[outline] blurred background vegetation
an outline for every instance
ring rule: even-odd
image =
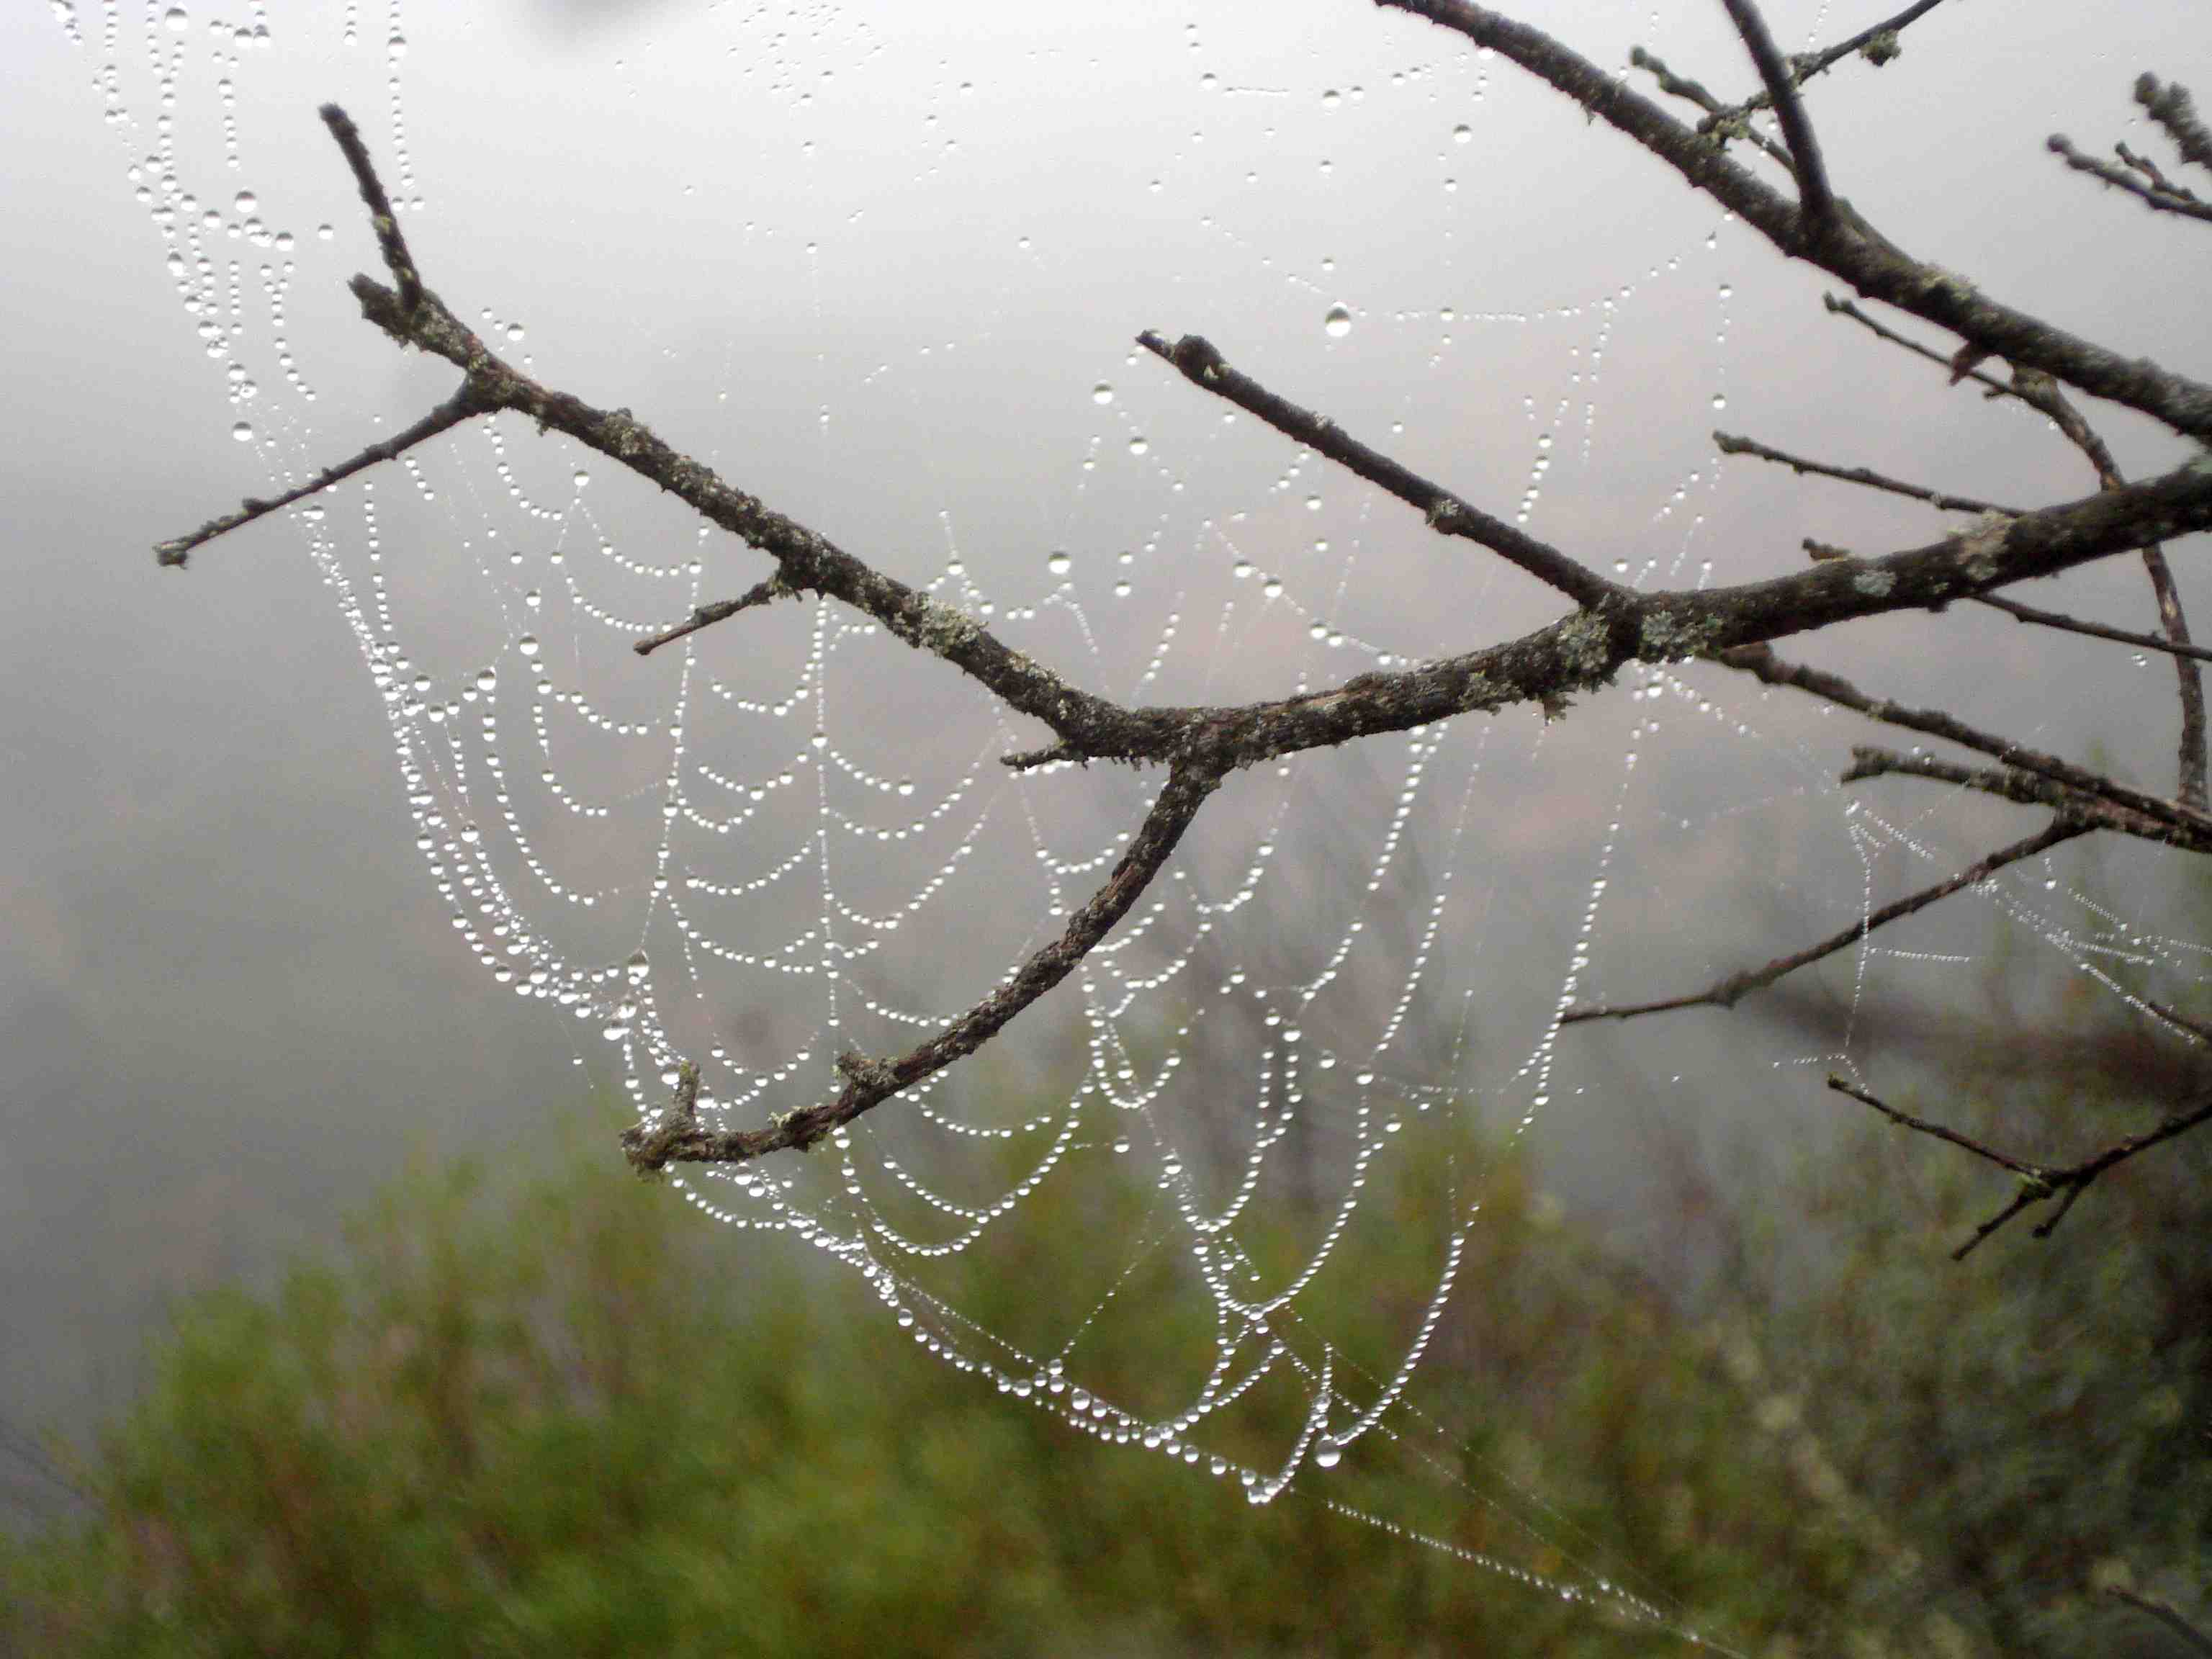
[[[224,1288],[182,1305],[149,1358],[141,1399],[89,1449],[15,1444],[19,1468],[71,1495],[0,1552],[0,1649],[13,1654],[1587,1653],[1685,1652],[1680,1634],[1628,1624],[1330,1510],[1323,1497],[1567,1583],[1604,1571],[1730,1648],[1762,1654],[2176,1653],[2178,1638],[2102,1590],[2130,1587],[2197,1615],[2212,1524],[2212,1281],[2205,1138],[2181,1141],[2100,1182],[2049,1242],[2014,1228],[1960,1265],[1948,1252],[2004,1195],[1996,1176],[1946,1147],[1846,1117],[1832,1149],[1807,1168],[1713,1181],[1684,1160],[1674,1243],[1633,1260],[1564,1220],[1528,1157],[1501,1151],[1484,1170],[1470,1261],[1412,1396],[1449,1431],[1404,1416],[1266,1508],[1249,1506],[1235,1480],[1091,1439],[916,1351],[855,1274],[827,1272],[788,1240],[729,1232],[622,1170],[600,1134],[573,1133],[565,1163],[510,1183],[426,1158],[354,1226],[342,1261],[296,1267],[270,1294]],[[1042,1194],[950,1267],[938,1289],[986,1328],[1016,1332],[1104,1229],[1138,1230],[1152,1194],[1127,1179],[1095,1189],[1080,1217]],[[1348,1356],[1368,1326],[1385,1355],[1428,1292],[1451,1192],[1443,1159],[1410,1156],[1368,1200],[1388,1216],[1327,1285]],[[1144,1317],[1086,1335],[1079,1380],[1121,1401],[1158,1392],[1160,1346],[1206,1333],[1207,1306],[1161,1255],[1143,1260],[1121,1297]],[[2038,1099],[2007,1079],[2005,1111],[2055,1146],[2117,1133],[2111,1098],[2011,1043],[2011,1072],[2043,1077]],[[1231,1430],[1287,1446],[1304,1403],[1285,1388]],[[2053,1054],[2087,1053],[2081,1021],[2040,1012]],[[2125,1075],[2109,1051],[2091,1074]]]

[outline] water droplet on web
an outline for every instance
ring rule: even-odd
[[[1341,1448],[1334,1442],[1325,1441],[1316,1447],[1313,1461],[1319,1468],[1328,1469],[1336,1467],[1340,1461],[1342,1454]]]
[[[188,26],[188,18],[185,9],[181,6],[172,6],[163,13],[163,22],[171,33],[183,33]]]
[[[1069,554],[1063,550],[1055,550],[1048,556],[1047,567],[1049,573],[1056,576],[1066,575],[1072,568],[1072,559]]]
[[[1093,403],[1101,406],[1112,404],[1115,395],[1114,388],[1109,382],[1102,381],[1096,384],[1092,389],[1091,396]]]
[[[591,476],[588,471],[580,469],[574,474],[573,482],[574,488],[580,490],[588,486],[591,481]]]
[[[540,642],[535,635],[525,635],[518,641],[517,650],[525,659],[535,659],[541,650]]]
[[[1140,456],[1147,453],[1149,447],[1148,441],[1143,435],[1134,435],[1128,441],[1128,452],[1134,456]]]
[[[1340,94],[1336,89],[1328,89],[1323,92],[1321,98],[1322,104],[1324,108],[1333,110],[1340,106],[1341,100]]]
[[[234,440],[242,442],[252,441],[255,435],[254,429],[249,422],[240,420],[231,428],[231,434]]]
[[[495,670],[488,666],[477,672],[475,683],[478,691],[489,693],[495,690],[497,680]]]
[[[258,197],[252,191],[240,191],[235,195],[234,203],[234,210],[240,215],[252,215],[258,210]]]
[[[1331,307],[1324,315],[1324,331],[1330,337],[1342,337],[1349,334],[1352,325],[1352,314],[1348,308],[1340,303]]]
[[[1717,410],[1725,409],[1727,403],[1725,393],[1717,392],[1712,395],[1711,401],[1711,407]]]
[[[1462,144],[1470,143],[1473,136],[1472,130],[1468,125],[1462,124],[1455,126],[1452,135],[1455,142]]]

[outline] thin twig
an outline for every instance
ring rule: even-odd
[[[1868,913],[1861,921],[1804,949],[1777,957],[1761,966],[1731,975],[1696,993],[1638,1004],[1589,1004],[1570,1008],[1560,1017],[1562,1024],[1602,1019],[1620,1019],[1700,1006],[1732,1007],[1741,998],[1868,937],[1874,931],[1917,912],[1960,890],[1979,885],[2004,866],[2033,857],[2088,832],[2089,826],[2062,812],[2041,832],[1994,851],[1943,880]]]
[[[1827,1087],[1870,1107],[1898,1124],[1956,1146],[2023,1177],[2042,1180],[2046,1173],[2043,1170],[1961,1133],[1921,1118],[1887,1103],[1834,1073],[1826,1078]]]
[[[2168,82],[2162,87],[2155,76],[2147,72],[2140,76],[2134,86],[2134,98],[2156,124],[2164,129],[2185,160],[2212,171],[2212,133],[2196,114],[2190,93],[2179,83]]]
[[[2161,191],[2181,198],[2193,201],[2201,199],[2192,191],[2170,179],[2152,158],[2130,149],[2124,141],[2117,141],[2114,147],[2116,154],[2123,163],[2140,173],[2150,183]]]
[[[702,629],[792,592],[779,575],[763,580],[738,598],[696,607],[686,621],[657,635],[635,641],[632,647],[637,654],[646,657],[659,647]]]
[[[1795,56],[1789,60],[1792,80],[1800,85],[1820,74],[1847,56],[1863,52],[1877,68],[1897,56],[1901,49],[1894,36],[1942,3],[1943,0],[1915,0],[1902,11],[1828,47],[1812,53]],[[1724,118],[1739,117],[1768,106],[1771,100],[1763,90],[1719,113]]]
[[[1735,117],[1737,124],[1728,128],[1730,134],[1739,133],[1795,174],[1787,148],[1741,118],[1742,107],[1726,106],[1702,83],[1677,76],[1666,63],[1641,46],[1631,49],[1630,63],[1652,75],[1661,92],[1686,100],[1715,118]],[[1702,123],[1700,131],[1717,129],[1719,121]]]
[[[2182,803],[2166,801],[2057,757],[1972,726],[1943,711],[1915,708],[1870,695],[1837,674],[1783,659],[1763,644],[1729,652],[1718,659],[1726,665],[1753,675],[1768,684],[1797,690],[1889,725],[1925,733],[1978,751],[2086,796],[2104,799],[2133,812],[2154,817],[2212,842],[2212,816]]]
[[[350,459],[325,470],[307,483],[271,499],[247,498],[238,510],[211,520],[189,534],[155,544],[158,565],[183,568],[193,550],[210,540],[321,491],[370,466],[389,459],[485,410],[476,406],[470,386],[465,382],[453,396],[404,430],[370,446]]]
[[[1816,233],[1825,234],[1835,219],[1835,201],[1815,136],[1789,64],[1784,60],[1753,0],[1723,0],[1723,4],[1759,70],[1779,120],[1792,161],[1801,208],[1806,221]]]
[[[2099,638],[2201,661],[2212,661],[2212,650],[2192,644],[2180,644],[2154,635],[2126,630],[2033,607],[1995,594],[1976,595],[1975,602],[2010,614],[2021,622]]]
[[[1823,293],[1823,307],[1832,314],[1845,316],[1859,324],[1877,337],[1951,371],[1952,384],[1967,378],[1982,385],[1990,398],[2016,395],[2006,381],[1969,364],[1961,368],[1959,353],[1944,353],[1894,331],[1859,307],[1852,300],[1838,300],[1832,294]]]
[[[2212,222],[2212,207],[2187,191],[2165,187],[2138,176],[2128,167],[2080,152],[2063,134],[2053,134],[2046,141],[2048,149],[2062,157],[2069,167],[2097,178],[2104,183],[2134,196],[2151,210]]]
[[[1421,512],[1437,532],[1471,539],[1583,605],[1590,608],[1621,596],[1625,590],[1547,544],[1484,512],[1355,439],[1332,420],[1292,404],[1228,364],[1214,345],[1200,337],[1188,334],[1172,343],[1156,331],[1139,334],[1137,343],[1172,365],[1191,382],[1234,404]]]
[[[2023,805],[2074,813],[2092,826],[2195,853],[2212,853],[2212,824],[2203,815],[2115,786],[2107,793],[2090,794],[2033,773],[2012,769],[1972,769],[1931,756],[1905,755],[1872,745],[1853,747],[1851,765],[1839,775],[1844,784],[1882,775],[1902,775],[1948,783]],[[2121,797],[2133,797],[2162,811],[2148,811],[2125,803]]]
[[[1828,1088],[1864,1103],[1900,1127],[1939,1139],[2008,1170],[2021,1179],[2021,1191],[1953,1253],[1953,1260],[1961,1260],[2015,1216],[2036,1204],[2057,1199],[2057,1210],[2031,1231],[2035,1238],[2048,1237],[2090,1184],[2111,1169],[2147,1150],[2212,1121],[2212,1093],[2201,1096],[2145,1133],[2115,1142],[2093,1156],[2068,1166],[2047,1166],[2022,1160],[1977,1139],[1892,1106],[1833,1073],[1826,1079]]]
[[[382,258],[397,286],[403,308],[413,312],[424,295],[417,267],[406,243],[395,211],[376,172],[356,124],[339,105],[327,102],[318,112],[337,141],[354,173],[364,204],[369,208],[372,228],[378,239]]]
[[[1788,466],[1799,474],[1825,477],[1921,501],[1941,510],[1967,513],[1998,513],[2008,517],[2018,516],[2024,509],[1947,493],[1890,477],[1864,467],[1845,467],[1820,462],[1771,447],[1749,438],[1717,431],[1712,435],[1716,446],[1723,454],[1741,454]]]
[[[2154,1619],[2198,1653],[2212,1656],[2212,1637],[2188,1620],[2172,1605],[2157,1598],[2145,1595],[2119,1586],[2106,1586],[2106,1595]]]

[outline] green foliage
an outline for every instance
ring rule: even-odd
[[[1746,1260],[1778,1260],[1759,1225],[1826,1229],[1841,1267],[1759,1314],[1734,1298],[1701,1310],[1556,1221],[1519,1160],[1491,1164],[1454,1308],[1425,1360],[1417,1398],[1451,1419],[1443,1435],[1404,1415],[1267,1508],[1251,1508],[1233,1480],[1079,1435],[896,1337],[866,1285],[784,1241],[720,1231],[659,1189],[623,1178],[595,1143],[556,1176],[501,1194],[466,1168],[417,1170],[356,1226],[342,1268],[299,1267],[270,1298],[220,1291],[185,1310],[159,1351],[145,1395],[81,1472],[96,1513],[0,1556],[0,1652],[97,1655],[787,1654],[1683,1652],[1674,1635],[1631,1626],[1330,1510],[1326,1498],[1563,1583],[1607,1567],[1733,1644],[1769,1651],[2071,1650],[2085,1629],[2087,1576],[2132,1551],[2146,1568],[2203,1560],[2212,1504],[2205,1457],[2180,1446],[2212,1416],[2201,1316],[2204,1262],[2114,1212],[2154,1189],[2117,1181],[2083,1202],[2070,1240],[1955,1268],[1942,1250],[1972,1173],[1915,1145],[1904,1154],[1936,1193],[1930,1230],[1898,1227],[1894,1194],[1828,1163],[1764,1217],[1732,1217]],[[1091,1285],[1105,1238],[1142,1239],[1156,1194],[1113,1179],[1037,1195],[933,1285],[986,1328],[1055,1352],[1048,1287]],[[1310,1298],[1347,1360],[1387,1365],[1425,1303],[1454,1194],[1444,1158],[1407,1155],[1368,1199],[1387,1224],[1357,1234]],[[1182,1261],[1140,1251],[1112,1309],[1084,1331],[1069,1372],[1119,1402],[1164,1406],[1163,1357],[1205,1349],[1211,1328]],[[1305,1407],[1297,1389],[1261,1387],[1206,1433],[1209,1452],[1279,1460]],[[2193,1200],[2179,1178],[2155,1192],[2162,1225]],[[1255,1255],[1295,1247],[1253,1228]]]

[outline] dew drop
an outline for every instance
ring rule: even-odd
[[[250,216],[258,210],[258,196],[252,191],[240,191],[234,198],[234,208],[239,214]]]
[[[1047,567],[1049,573],[1056,576],[1066,575],[1072,568],[1072,558],[1065,550],[1055,550],[1048,557]]]
[[[254,429],[249,422],[240,421],[232,426],[231,434],[235,441],[242,442],[251,442],[255,435]]]
[[[535,635],[525,635],[518,641],[517,650],[525,659],[535,659],[540,653],[540,642]]]
[[[1114,388],[1109,382],[1102,381],[1096,384],[1092,389],[1091,398],[1094,404],[1103,406],[1112,404],[1115,395]]]
[[[1455,143],[1465,144],[1471,142],[1473,136],[1471,126],[1462,123],[1454,128],[1452,136]]]
[[[1352,314],[1347,307],[1340,303],[1331,307],[1325,314],[1323,323],[1325,331],[1330,337],[1343,337],[1349,333],[1352,325]]]
[[[1314,1455],[1314,1461],[1316,1466],[1323,1469],[1334,1468],[1340,1462],[1342,1455],[1341,1448],[1333,1442],[1324,1442],[1316,1447]]]
[[[185,9],[181,6],[172,6],[163,13],[163,23],[171,33],[182,33],[188,27],[188,18]]]

